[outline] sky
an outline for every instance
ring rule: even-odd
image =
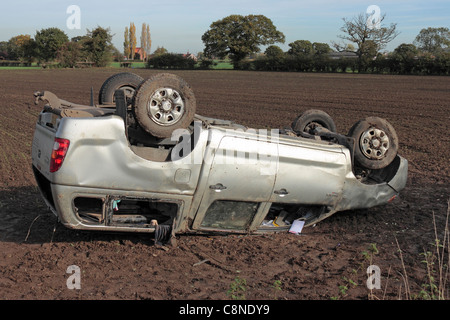
[[[396,23],[399,34],[385,49],[391,51],[402,43],[412,43],[421,29],[429,27],[450,27],[450,0],[372,0],[368,1],[346,0],[224,0],[220,1],[210,0],[144,0],[122,1],[114,0],[106,1],[84,0],[14,0],[10,1],[2,0],[0,8],[0,41],[8,41],[11,37],[21,34],[30,34],[33,38],[37,31],[51,27],[56,27],[64,31],[70,38],[86,34],[87,30],[92,30],[99,26],[110,29],[115,47],[123,52],[124,30],[132,21],[136,26],[138,46],[142,23],[149,24],[152,40],[151,53],[158,47],[165,47],[169,52],[180,53],[197,53],[203,51],[204,47],[201,37],[210,27],[211,23],[232,14],[246,15],[251,14],[261,14],[271,19],[276,28],[286,36],[285,44],[277,43],[285,52],[289,49],[288,44],[297,40],[305,40],[328,43],[339,42],[340,29],[343,24],[342,18],[351,18],[366,11],[370,5],[378,5],[381,14],[386,14],[384,24]],[[66,12],[70,5],[79,6],[80,28],[74,29],[73,11]]]

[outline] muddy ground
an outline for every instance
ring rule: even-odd
[[[339,213],[297,235],[283,233],[268,235],[228,235],[208,236],[178,235],[176,246],[164,249],[155,245],[152,235],[90,233],[69,230],[60,225],[41,200],[32,174],[30,151],[35,121],[40,110],[33,103],[33,91],[48,90],[69,101],[88,104],[91,85],[96,93],[105,79],[119,69],[89,69],[85,70],[46,70],[0,71],[0,299],[99,300],[127,299],[188,300],[230,299],[230,288],[240,280],[245,280],[245,292],[235,294],[248,300],[310,300],[423,299],[430,283],[423,253],[429,251],[435,253],[435,238],[443,239],[449,199],[449,134],[450,77],[434,77],[338,74],[268,73],[224,71],[176,71],[193,87],[198,103],[198,113],[207,116],[229,119],[254,127],[277,128],[288,126],[297,115],[306,109],[321,108],[334,118],[339,132],[346,133],[353,123],[363,117],[375,115],[388,119],[396,129],[400,142],[400,153],[409,160],[409,175],[407,187],[395,201],[382,207]],[[379,266],[381,273],[381,289],[368,290],[366,269],[370,264]],[[79,266],[81,271],[81,289],[68,289],[66,282],[71,275],[65,271],[72,265]],[[157,71],[133,70],[146,78]],[[444,258],[448,264],[448,249]],[[446,298],[450,297],[447,283]]]

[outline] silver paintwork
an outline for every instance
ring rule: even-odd
[[[357,179],[352,170],[351,151],[344,146],[324,141],[281,135],[273,139],[267,139],[266,131],[230,126],[226,121],[209,121],[200,117],[195,123],[196,144],[192,152],[181,158],[170,161],[153,161],[142,157],[134,152],[127,139],[122,118],[115,115],[88,118],[56,117],[52,113],[42,112],[36,125],[32,148],[32,162],[36,172],[48,185],[49,190],[41,190],[49,207],[66,227],[75,229],[144,232],[155,232],[155,227],[123,226],[87,223],[76,214],[74,199],[81,197],[101,199],[151,199],[180,205],[173,227],[175,233],[216,231],[237,232],[265,232],[261,225],[273,203],[284,204],[320,205],[327,210],[306,224],[311,225],[339,211],[370,207],[385,204],[405,187],[408,162],[398,155],[398,167],[390,180],[374,184],[366,184]],[[227,230],[202,225],[208,209],[216,201],[226,201],[230,200],[256,202],[258,206],[248,225],[241,230]],[[62,167],[55,173],[49,173],[49,164],[54,137],[70,139],[70,146]],[[52,128],[45,124],[54,123]],[[50,192],[51,196],[44,194]]]

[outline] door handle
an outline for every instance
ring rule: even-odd
[[[283,197],[289,194],[289,192],[285,189],[284,188],[279,190],[274,191],[274,193],[280,196],[281,197]]]
[[[217,192],[221,192],[223,190],[227,189],[227,187],[222,185],[221,183],[217,183],[219,184],[211,185],[210,184],[209,188]]]

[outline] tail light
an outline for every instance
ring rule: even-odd
[[[55,142],[52,151],[51,159],[50,164],[50,172],[55,172],[60,169],[66,155],[67,151],[69,147],[70,141],[66,139],[56,138],[55,137]]]

